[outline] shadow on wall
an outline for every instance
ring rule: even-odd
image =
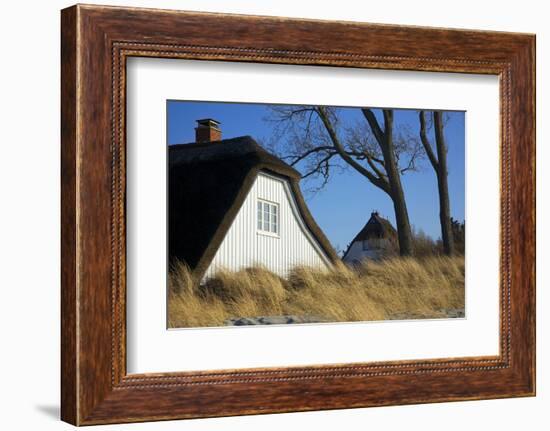
[[[44,415],[52,419],[59,420],[60,418],[60,407],[57,405],[37,405],[36,404],[35,409]]]

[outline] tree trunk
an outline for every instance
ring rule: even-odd
[[[448,186],[447,157],[447,149],[443,129],[442,111],[434,111],[434,124],[438,163],[438,168],[436,171],[438,184],[440,211],[440,221],[445,255],[451,255],[455,252],[450,213],[450,206]]]
[[[400,254],[402,256],[409,256],[413,254],[413,246],[412,235],[407,208],[396,160],[393,139],[393,110],[383,110],[385,125],[384,142],[381,148],[390,187],[390,196],[393,202],[396,221]]]

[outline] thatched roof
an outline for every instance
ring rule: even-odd
[[[364,226],[349,244],[348,247],[343,256],[344,259],[354,243],[374,238],[385,238],[392,242],[397,243],[397,233],[395,229],[389,221],[378,214],[379,213],[375,211],[371,213],[371,217]]]
[[[259,171],[264,171],[288,179],[300,213],[306,225],[321,248],[331,260],[335,261],[337,256],[328,240],[315,222],[306,205],[299,187],[300,174],[294,169],[256,143],[249,135],[215,142],[169,145],[169,210],[169,256],[171,261],[176,258],[188,264],[196,276],[201,277],[209,266],[254,182]]]
[[[355,237],[351,242],[361,241],[373,238],[386,238],[392,240],[397,238],[397,232],[389,221],[378,214],[378,212],[372,212],[369,220],[361,230]]]

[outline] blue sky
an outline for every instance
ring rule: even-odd
[[[301,185],[309,208],[318,223],[334,246],[339,250],[345,249],[347,245],[368,220],[372,211],[376,210],[395,225],[392,202],[386,194],[374,186],[364,177],[352,169],[334,172],[328,184],[318,193],[307,192],[319,184],[314,180],[303,180]],[[212,118],[221,122],[223,138],[231,138],[248,134],[261,142],[269,142],[274,133],[274,123],[267,120],[271,112],[268,105],[255,104],[167,101],[167,139],[169,145],[193,142],[197,118]],[[402,179],[411,225],[435,239],[440,238],[439,210],[436,176],[427,159],[420,163],[418,171],[405,173]],[[465,199],[465,112],[448,111],[445,135],[448,147],[448,178],[452,217],[464,221]],[[406,126],[416,135],[419,129],[417,110],[394,110],[394,127]],[[344,108],[340,110],[343,124],[352,124],[356,121],[364,121],[358,108]]]

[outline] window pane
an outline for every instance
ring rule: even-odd
[[[258,201],[257,204],[257,228],[261,230],[262,228],[262,202]]]
[[[263,226],[263,230],[268,231],[270,230],[269,226],[270,222],[269,205],[269,204],[264,202],[264,215]]]
[[[278,232],[278,228],[277,226],[278,222],[277,211],[278,207],[276,205],[272,205],[271,225],[271,230],[273,233],[277,233]]]

